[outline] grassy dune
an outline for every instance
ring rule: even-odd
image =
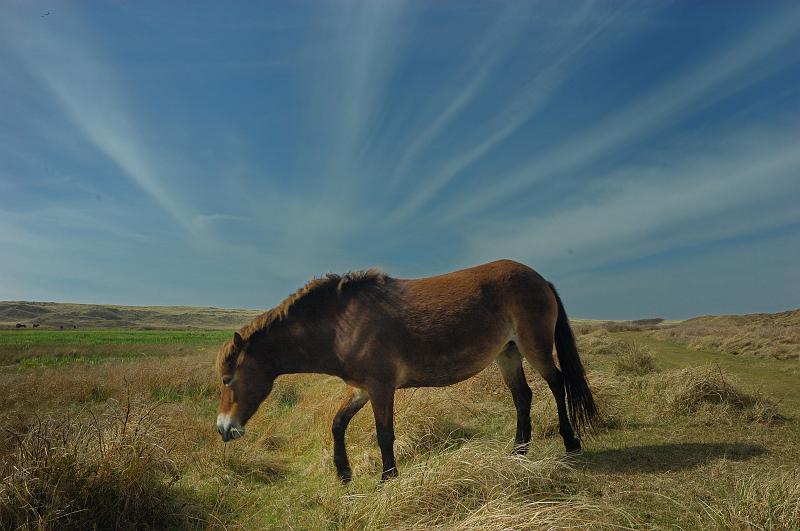
[[[339,529],[544,529],[564,527],[662,529],[792,529],[800,528],[800,377],[796,361],[745,357],[669,342],[638,331],[610,332],[600,329],[579,337],[585,363],[603,415],[598,432],[585,440],[585,453],[565,459],[558,434],[554,403],[543,381],[525,367],[534,392],[532,449],[526,458],[510,456],[515,420],[511,398],[494,367],[451,388],[401,391],[397,399],[396,449],[402,476],[383,485],[378,482],[380,460],[368,407],[351,422],[347,442],[355,477],[351,486],[339,486],[333,472],[329,425],[345,386],[334,377],[297,375],[282,377],[241,440],[224,446],[213,428],[218,390],[212,367],[212,353],[228,333],[95,331],[63,336],[63,346],[46,334],[19,335],[19,331],[0,332],[4,368],[0,369],[0,528],[111,527],[132,528],[151,527]],[[57,363],[44,361],[61,356],[62,347],[76,354]]]
[[[651,332],[654,336],[662,339],[681,342],[695,349],[712,349],[735,354],[743,354],[782,359],[800,359],[800,309],[772,314],[761,314],[697,317]]]

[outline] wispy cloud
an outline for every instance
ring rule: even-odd
[[[142,140],[142,132],[120,86],[119,73],[93,51],[101,47],[80,41],[76,30],[67,35],[60,33],[55,25],[34,24],[27,18],[6,13],[0,20],[0,27],[5,35],[4,41],[15,50],[33,75],[43,83],[56,99],[63,111],[86,137],[91,142],[121,169],[124,174],[128,177],[186,229],[194,230],[192,209],[177,197],[166,184],[161,172],[152,160]],[[84,27],[80,33],[86,40],[92,31]],[[41,22],[38,16],[33,22]]]
[[[0,11],[0,177],[0,241],[9,256],[0,261],[0,292],[113,302],[186,303],[268,307],[313,275],[377,265],[398,276],[423,276],[505,256],[522,260],[576,289],[571,300],[587,300],[593,280],[687,256],[696,249],[785,233],[799,217],[789,198],[796,193],[800,162],[795,149],[799,108],[793,49],[800,39],[800,8],[792,4],[750,7],[751,19],[725,8],[661,2],[515,2],[458,4],[363,0],[357,2],[245,4],[187,13],[178,5],[150,11],[138,4],[91,6],[71,4],[47,17],[25,3]],[[581,311],[603,317],[603,303],[589,300]],[[616,290],[626,281],[617,274]]]
[[[507,53],[524,32],[529,22],[531,6],[527,4],[508,3],[497,19],[485,32],[475,46],[466,62],[460,68],[460,72],[450,85],[440,91],[445,93],[449,102],[437,112],[423,130],[412,136],[402,148],[402,154],[385,181],[387,186],[391,188],[399,178],[407,177],[406,173],[411,165],[430,144],[451,125],[455,118],[471,103],[490,80],[498,63],[505,58]]]
[[[468,241],[468,254],[478,261],[494,256],[510,256],[540,264],[546,268],[587,269],[615,261],[639,257],[688,244],[695,244],[788,223],[800,221],[800,216],[794,207],[776,208],[756,216],[742,216],[740,212],[758,210],[754,205],[766,200],[780,198],[795,189],[797,176],[800,171],[800,155],[794,139],[796,124],[772,131],[759,128],[737,133],[712,146],[707,143],[688,153],[682,147],[676,162],[661,166],[634,166],[597,179],[581,193],[560,205],[558,211],[549,215],[511,218],[477,231]]]
[[[403,29],[406,23],[404,2],[397,0],[377,2],[362,1],[354,2],[339,10],[338,24],[332,29],[337,37],[333,50],[325,50],[329,78],[317,89],[330,106],[327,117],[337,123],[335,137],[331,143],[330,160],[326,170],[341,190],[353,191],[362,183],[357,167],[369,143],[370,129],[391,72],[397,64],[397,57],[404,42]]]
[[[669,83],[657,88],[612,116],[566,140],[544,157],[522,163],[517,171],[500,177],[477,196],[452,198],[452,205],[443,216],[449,223],[474,214],[516,194],[536,183],[570,170],[575,170],[599,157],[619,149],[632,140],[641,139],[667,127],[693,110],[719,98],[720,94],[730,94],[755,82],[753,67],[777,51],[800,38],[800,29],[796,21],[800,16],[800,6],[792,5],[740,38],[732,46],[727,45],[714,56],[698,64],[695,68]]]
[[[584,53],[597,43],[599,37],[604,35],[609,26],[626,14],[623,9],[601,15],[591,12],[591,2],[587,2],[575,18],[564,23],[559,34],[552,38],[546,50],[554,50],[557,56],[547,58],[546,62],[527,83],[522,86],[515,97],[488,123],[480,129],[482,136],[476,144],[461,146],[458,153],[452,156],[436,171],[424,180],[423,184],[391,215],[390,222],[397,223],[409,218],[417,212],[462,172],[506,140],[534,117],[545,105],[558,88],[571,74]],[[447,122],[439,120],[419,138],[412,141],[411,150],[419,149],[430,141],[433,133],[438,133]],[[457,99],[440,115],[449,121],[467,102]],[[467,89],[474,91],[482,85],[490,71],[483,67]],[[461,95],[473,96],[468,91]],[[611,39],[621,37],[617,33]],[[515,34],[513,26],[510,35]]]

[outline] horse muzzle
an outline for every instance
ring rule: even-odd
[[[217,430],[220,434],[224,442],[226,442],[240,438],[245,434],[245,429],[238,420],[227,414],[219,414],[217,418]]]

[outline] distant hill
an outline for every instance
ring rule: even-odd
[[[679,342],[696,349],[712,349],[738,354],[752,354],[757,356],[790,359],[800,358],[800,309],[776,313],[764,313],[743,315],[704,316],[676,322],[654,318],[635,321],[597,321],[573,319],[573,325],[579,334],[599,327],[610,331],[643,330],[661,339]],[[208,307],[170,306],[124,306],[18,301],[0,301],[0,328],[14,328],[18,322],[31,329],[35,323],[40,329],[69,328],[164,329],[237,329],[263,312],[259,310],[227,309]]]
[[[49,329],[64,327],[93,328],[170,329],[235,329],[247,323],[262,312],[261,310],[225,309],[210,307],[166,306],[122,306],[20,301],[0,301],[0,328],[14,328],[17,323],[24,324],[28,328],[33,328],[35,324],[40,328]]]
[[[707,348],[737,354],[746,354],[783,359],[800,359],[800,309],[775,313],[762,313],[742,315],[707,316],[692,318],[650,333],[661,339],[677,341],[696,349]]]

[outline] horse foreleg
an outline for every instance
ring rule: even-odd
[[[393,414],[394,388],[376,388],[369,390],[369,395],[371,402],[375,419],[377,438],[381,452],[382,460],[382,470],[381,481],[397,476],[397,470],[393,448],[395,438],[393,426]]]
[[[332,428],[334,447],[334,461],[336,468],[337,474],[341,481],[347,483],[351,478],[352,474],[346,451],[345,442],[345,432],[350,421],[355,415],[366,403],[369,399],[369,395],[363,390],[354,388],[350,388],[340,405],[339,409],[336,414],[333,421]]]

